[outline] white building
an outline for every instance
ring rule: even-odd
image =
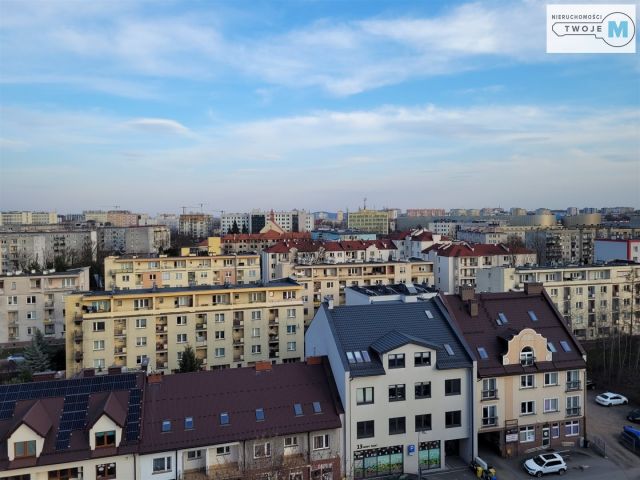
[[[266,211],[254,210],[248,213],[224,213],[221,217],[221,235],[229,233],[232,229],[235,223],[239,229],[239,233],[243,232],[255,234],[259,233],[269,221],[273,221],[285,232],[311,232],[314,228],[314,218],[312,214],[304,210],[280,211]]]

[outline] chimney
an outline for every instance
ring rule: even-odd
[[[524,286],[524,291],[526,295],[539,295],[542,293],[543,287],[543,283],[541,282],[527,282]]]
[[[467,308],[468,314],[472,317],[477,317],[478,315],[478,302],[476,299],[472,299],[468,301],[467,302]]]
[[[272,366],[271,362],[267,361],[257,361],[255,365],[255,369],[256,373],[263,372],[267,372],[272,370]]]
[[[473,286],[461,286],[459,289],[459,294],[462,301],[465,302],[471,300],[475,298],[475,290]]]
[[[149,373],[147,377],[147,382],[150,384],[157,384],[162,383],[162,379],[163,375],[160,373]]]
[[[113,365],[109,367],[108,368],[108,375],[117,375],[122,373],[122,368],[121,366]]]
[[[308,365],[318,365],[322,363],[322,357],[318,356],[311,356],[306,359],[307,366]]]
[[[327,303],[328,307],[329,310],[333,310],[334,306],[334,302],[333,297],[332,295],[328,295],[324,297],[324,298]]]

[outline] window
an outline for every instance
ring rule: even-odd
[[[389,418],[389,435],[402,434],[406,433],[406,417],[395,417],[393,418]]]
[[[296,349],[296,342],[294,341],[290,342],[287,342],[287,351],[295,351]]]
[[[29,320],[35,320],[37,317],[37,315],[35,311],[28,311],[26,315],[26,319]]]
[[[388,357],[388,367],[389,369],[398,368],[404,368],[405,366],[405,355],[403,354],[389,354]]]
[[[445,382],[445,396],[457,395],[461,395],[461,379],[446,379]]]
[[[261,352],[261,345],[252,345],[252,354],[260,354]]]
[[[270,442],[267,442],[259,444],[254,444],[254,459],[270,457],[271,455],[271,446]]]
[[[374,403],[374,387],[366,387],[364,388],[358,388],[356,391],[356,401],[357,405],[371,404]]]
[[[144,361],[148,358],[147,355],[139,355],[137,356],[136,357],[136,363],[137,365],[141,365],[143,362]]]
[[[150,307],[150,300],[148,299],[135,299],[134,302],[134,309],[136,310],[141,309],[145,309]]]
[[[388,392],[389,390],[389,402],[398,401],[403,401],[406,399],[405,388],[405,384],[396,384],[394,385],[389,385]]]
[[[179,333],[181,334],[177,334],[177,338],[176,342],[179,343],[186,343],[187,341],[187,334],[185,333]]]
[[[287,325],[287,334],[295,334],[297,329],[296,326],[297,325]]]
[[[18,297],[16,296],[8,296],[7,299],[7,304],[10,305],[17,305],[18,303]]]
[[[36,440],[29,440],[31,441],[14,442],[14,452],[15,458],[33,457],[36,456]]]
[[[257,328],[252,328],[252,332],[251,336],[255,338],[256,337],[260,337],[260,328],[256,327]]]
[[[101,370],[104,369],[106,364],[105,359],[95,358],[93,364],[95,369]]]
[[[296,309],[287,309],[287,318],[296,318]]]
[[[414,366],[427,366],[431,365],[431,353],[429,352],[417,352],[415,353],[414,354]]]
[[[483,360],[488,358],[488,355],[484,347],[477,347],[477,350],[480,356]]]
[[[265,417],[264,410],[263,408],[259,408],[255,410],[255,413],[256,421],[264,421]]]
[[[290,436],[292,437],[285,437],[284,440],[284,447],[297,447],[298,445],[298,437],[294,436]]]
[[[147,344],[147,337],[136,337],[136,346],[140,347],[142,346],[146,346]]]
[[[96,448],[103,447],[111,447],[115,446],[116,442],[116,431],[106,431],[104,432],[97,432],[95,435],[95,442]]]
[[[533,426],[526,426],[524,427],[520,427],[519,434],[519,439],[521,443],[535,442],[535,427]]]
[[[570,352],[571,350],[569,343],[566,341],[562,340],[561,342],[560,340],[560,344],[562,348],[565,352]]]
[[[27,296],[26,299],[26,304],[36,304],[36,296]]]
[[[431,398],[431,382],[417,382],[414,386],[414,395],[415,399]]]
[[[530,388],[534,388],[535,384],[535,377],[532,373],[527,375],[521,375],[520,378],[520,387],[521,389]]]
[[[567,416],[576,416],[580,415],[581,411],[580,404],[580,395],[576,396],[568,396],[566,399]]]
[[[230,421],[229,414],[226,412],[222,412],[219,416],[220,425],[228,425]]]
[[[252,311],[251,314],[251,319],[254,320],[261,320],[261,311],[257,310],[259,311]]]
[[[163,272],[162,275],[162,280],[170,280],[170,272]]]
[[[328,433],[323,435],[318,435],[313,437],[313,450],[329,449],[329,437]]]
[[[142,328],[146,328],[147,326],[147,319],[145,318],[139,318],[137,319],[136,320],[136,328],[140,329]]]
[[[553,423],[551,429],[551,434],[552,438],[559,438],[560,434],[560,428],[558,423]]]
[[[214,335],[215,340],[224,340],[225,338],[225,331],[216,331],[215,330]]]
[[[418,432],[426,430],[431,430],[432,426],[431,425],[431,414],[421,414],[415,416],[415,431]]]
[[[218,313],[214,314],[214,322],[217,323],[224,323],[224,313]]]
[[[566,386],[568,391],[577,390],[581,388],[580,376],[580,372],[577,370],[568,370],[566,374],[567,385]]]
[[[221,447],[217,447],[216,450],[216,455],[220,456],[225,455],[229,455],[230,453],[230,446],[223,446]]]
[[[96,332],[104,332],[105,330],[105,322],[103,321],[95,321],[97,322],[93,322],[93,331]]]
[[[554,412],[558,412],[558,398],[550,398],[548,399],[544,399],[544,408],[543,412],[545,413]]]
[[[171,421],[169,420],[163,420],[162,424],[162,428],[161,431],[166,433],[171,431]]]
[[[105,348],[105,341],[103,340],[95,340],[93,343],[93,350],[95,351],[104,350]]]
[[[301,404],[297,403],[295,404],[294,405],[294,412],[296,416],[302,416],[303,414],[303,410]]]
[[[102,464],[96,465],[96,480],[106,480],[113,479],[117,478],[116,471],[116,463],[110,463],[108,464]]]
[[[544,374],[544,385],[547,386],[551,386],[558,385],[558,373],[556,372],[549,372]]]
[[[176,324],[180,326],[188,325],[187,324],[187,317],[184,315],[180,315],[182,316],[177,316],[176,320]]]
[[[162,472],[171,471],[171,457],[162,457],[158,458],[153,458],[153,472],[155,473]]]
[[[565,422],[565,436],[575,436],[579,435],[580,429],[580,422],[576,420],[576,421]]]
[[[497,398],[497,387],[496,389],[497,381],[495,378],[489,378],[487,379],[483,379],[482,388],[482,400],[488,399],[492,399]]]
[[[521,402],[521,415],[528,415],[535,414],[535,401],[523,401],[525,402]]]
[[[450,411],[445,413],[445,427],[448,428],[457,427],[461,426],[461,411]]]
[[[202,450],[193,450],[187,452],[187,458],[188,460],[192,460],[201,459],[202,457]]]
[[[184,422],[184,429],[186,430],[190,430],[194,428],[194,424],[193,417],[185,417]]]
[[[224,357],[225,355],[225,348],[217,347],[219,348],[215,348],[214,353],[216,358]]]
[[[532,348],[527,346],[523,348],[520,354],[520,362],[522,366],[529,366],[533,365],[534,361],[535,361],[533,349]]]
[[[484,427],[497,425],[497,405],[489,405],[487,406],[483,406],[482,413],[482,426]]]
[[[292,299],[296,298],[295,296],[296,292],[294,291],[287,291],[283,292],[283,299]]]
[[[374,420],[366,421],[357,422],[357,437],[358,439],[374,437]]]

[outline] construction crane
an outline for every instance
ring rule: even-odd
[[[104,207],[113,208],[115,210],[116,210],[120,209],[120,205],[101,205],[100,208],[106,208]]]
[[[183,214],[183,216],[186,212],[186,209],[189,208],[197,208],[193,206],[182,206],[179,208],[182,208]]]

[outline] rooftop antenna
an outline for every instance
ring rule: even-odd
[[[366,210],[366,205],[367,199],[365,196],[363,200],[364,205],[363,209]]]

